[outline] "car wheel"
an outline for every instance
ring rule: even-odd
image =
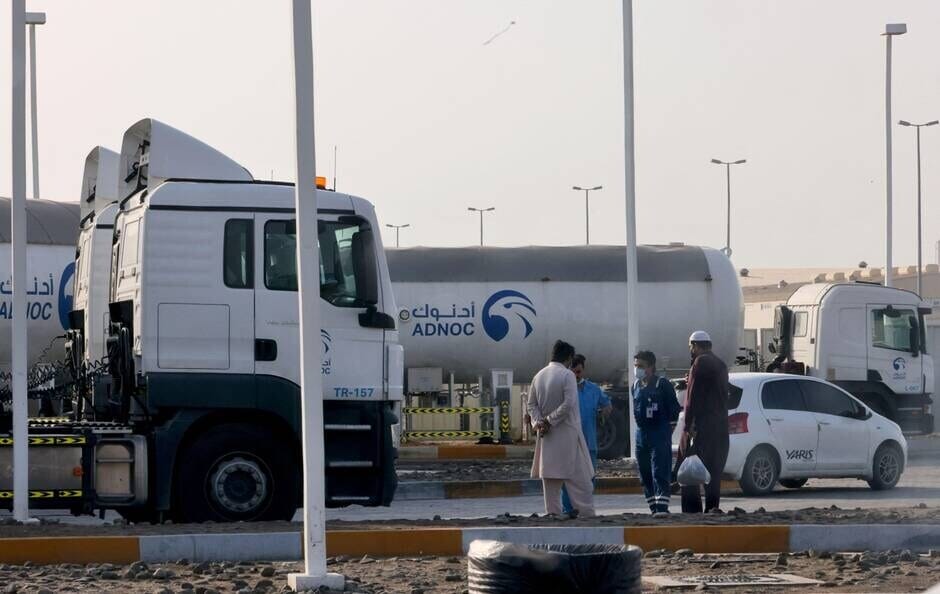
[[[288,448],[271,433],[260,428],[239,424],[229,424],[211,428],[198,438],[182,455],[176,482],[176,501],[177,517],[184,522],[290,520],[295,513],[299,481],[298,466]]]
[[[867,482],[873,490],[886,490],[894,488],[899,481],[901,475],[903,470],[903,456],[900,450],[895,446],[887,444],[883,444],[878,449],[873,458],[873,478]]]
[[[773,489],[777,482],[779,474],[779,465],[777,456],[773,449],[767,446],[760,446],[750,453],[745,463],[742,477],[739,482],[745,494],[753,496],[759,496],[769,494]]]
[[[608,416],[598,415],[597,422],[597,438],[598,458],[603,459],[618,459],[627,454],[627,422],[624,411],[615,407]]]
[[[808,479],[804,478],[797,479],[782,479],[779,481],[782,486],[789,489],[798,489],[802,487],[807,483]]]

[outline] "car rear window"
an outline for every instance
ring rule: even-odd
[[[728,410],[733,410],[739,407],[743,393],[743,389],[735,385],[728,383]]]

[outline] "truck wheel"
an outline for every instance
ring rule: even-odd
[[[903,456],[899,449],[895,446],[884,444],[878,448],[873,458],[873,478],[867,482],[872,490],[888,490],[894,488],[899,481],[901,475],[903,470]]]
[[[740,485],[745,494],[752,496],[761,496],[771,493],[778,480],[779,472],[779,465],[776,453],[769,446],[759,446],[750,453],[745,463]]]
[[[597,425],[597,438],[598,458],[603,459],[617,459],[622,457],[626,454],[628,429],[626,417],[623,411],[615,406],[606,418],[598,414]]]
[[[180,519],[185,522],[215,521],[219,522],[248,521],[291,520],[295,512],[299,484],[298,465],[289,447],[266,430],[241,424],[226,424],[209,429],[181,454],[176,486],[176,505]]]
[[[807,483],[808,479],[804,478],[797,479],[782,479],[779,481],[782,486],[789,489],[798,489],[802,487]]]

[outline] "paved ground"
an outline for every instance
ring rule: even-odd
[[[924,461],[914,461],[907,469],[898,487],[890,491],[880,492],[873,491],[863,482],[855,480],[812,480],[800,490],[779,490],[770,496],[755,498],[736,495],[723,497],[722,506],[726,511],[738,507],[750,512],[763,508],[770,512],[811,508],[827,508],[834,505],[844,509],[861,509],[913,508],[923,504],[934,509],[940,507],[940,466]],[[462,499],[394,502],[389,508],[365,508],[354,506],[348,508],[327,510],[327,520],[366,521],[399,520],[430,520],[438,516],[443,519],[474,518],[492,517],[503,514],[524,516],[544,510],[542,497],[514,497],[516,498]],[[648,513],[645,500],[642,495],[602,495],[595,498],[599,514]],[[72,524],[94,525],[103,523],[96,517],[73,517],[64,511],[37,511],[33,515]],[[119,519],[115,513],[109,511],[104,522]],[[673,510],[678,511],[678,498],[673,499]],[[9,514],[0,511],[0,518]],[[301,521],[299,513],[294,521]]]
[[[865,482],[854,480],[811,480],[800,490],[780,490],[767,497],[726,496],[722,500],[722,507],[727,510],[738,506],[750,512],[762,507],[769,511],[790,510],[811,507],[825,508],[835,504],[843,509],[859,507],[869,509],[896,507],[913,507],[923,503],[931,507],[940,506],[940,467],[930,462],[913,461],[907,469],[898,487],[890,491],[880,492],[872,491]],[[544,510],[541,496],[507,498],[393,502],[390,508],[366,508],[354,507],[338,510],[327,510],[328,519],[360,520],[399,519],[427,519],[439,514],[443,518],[476,518],[506,513],[523,515]],[[601,495],[595,499],[598,513],[609,514],[648,512],[644,497],[640,495]],[[678,498],[673,499],[674,508],[678,510]]]

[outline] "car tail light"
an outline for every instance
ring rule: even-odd
[[[729,434],[740,434],[748,432],[748,413],[734,413],[728,417],[729,430]]]

